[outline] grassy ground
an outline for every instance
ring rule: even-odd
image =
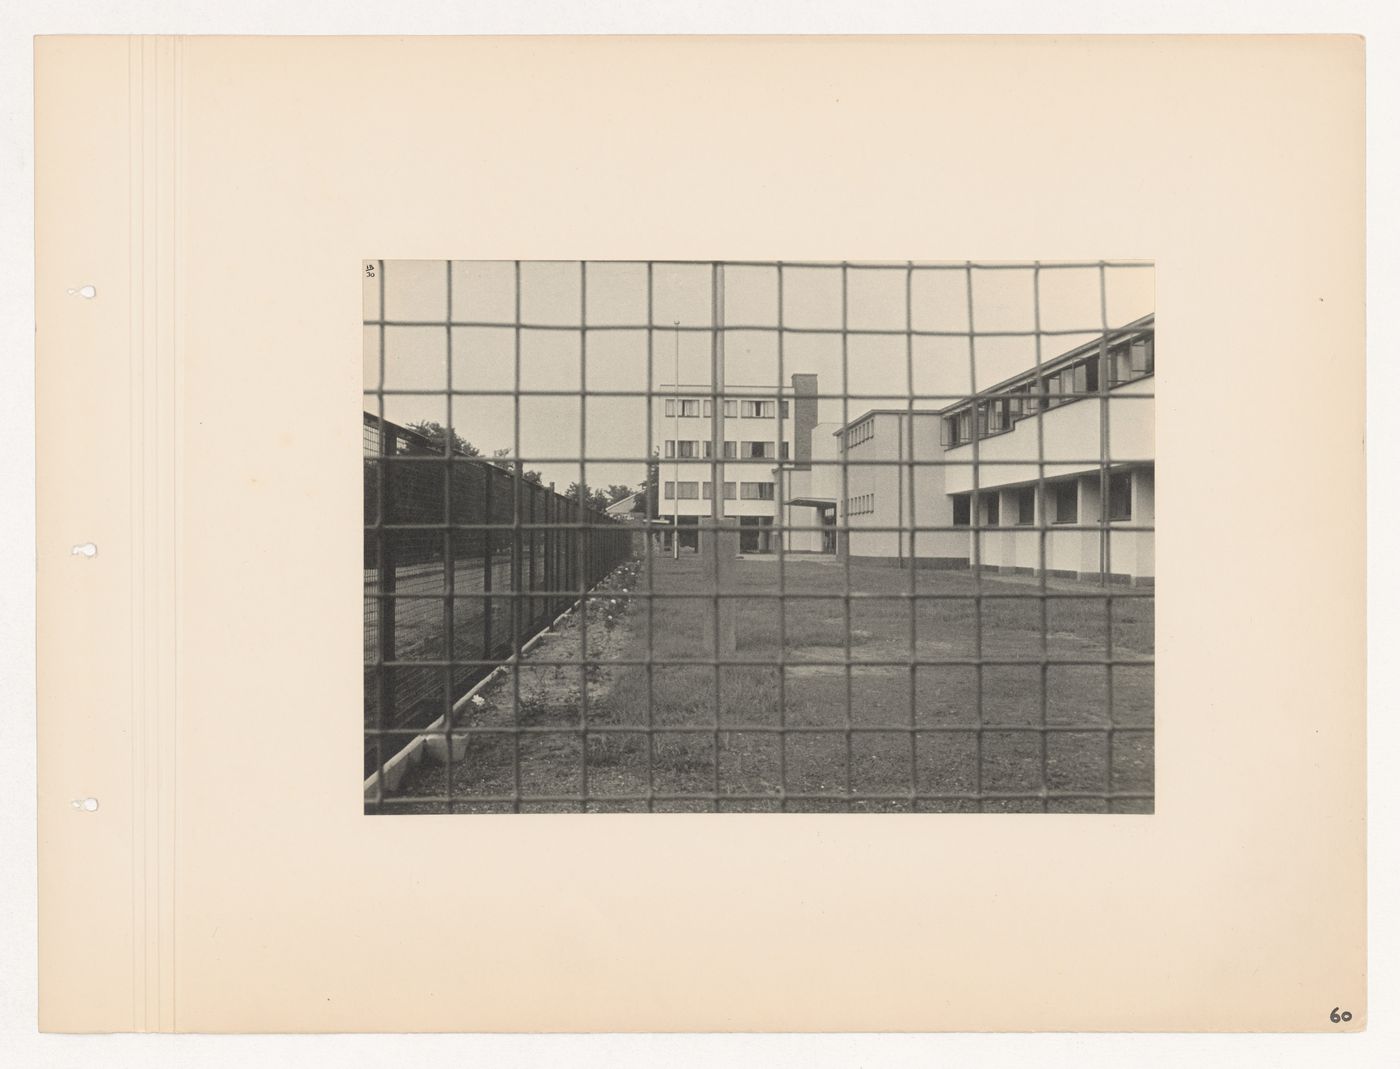
[[[713,656],[713,600],[683,597],[712,591],[704,558],[655,559],[649,624],[645,567],[614,584],[590,605],[587,665],[579,622],[544,641],[519,669],[519,705],[513,678],[494,684],[468,722],[474,727],[525,725],[554,731],[478,735],[454,740],[450,785],[456,811],[511,811],[512,803],[470,802],[472,796],[511,794],[518,760],[523,811],[579,811],[581,802],[531,802],[531,796],[582,794],[585,771],[581,694],[587,689],[587,726],[623,730],[590,732],[585,743],[589,811],[645,811],[648,801],[607,801],[609,795],[717,793],[721,811],[1151,811],[1152,799],[1042,798],[1045,793],[1151,792],[1153,785],[1152,666],[1044,665],[1037,659],[1103,659],[1111,634],[1114,659],[1152,658],[1153,600],[1125,598],[1108,603],[1091,585],[1053,581],[1050,590],[1090,597],[1040,599],[1038,580],[982,578],[980,591],[1017,597],[972,599],[977,583],[968,572],[911,571],[871,564],[852,565],[848,603],[846,569],[827,560],[789,559],[784,584],[787,593],[816,596],[779,599],[779,567],[773,559],[739,561],[738,659],[786,663],[714,667],[703,662]],[[450,787],[447,767],[428,762],[404,786],[407,794],[442,797]],[[1030,663],[910,666],[911,648],[919,659],[977,658]],[[653,801],[657,811],[705,811],[717,808],[708,800]],[[834,795],[827,799],[778,798],[784,785],[788,794]],[[653,668],[611,663],[649,657]],[[906,797],[918,795],[982,795],[981,799]],[[911,584],[937,598],[910,599]],[[996,794],[1032,794],[1027,799],[997,799]],[[442,803],[424,803],[422,811],[443,811]],[[1108,733],[1111,671],[1113,733]]]

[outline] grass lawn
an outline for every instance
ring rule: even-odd
[[[518,761],[522,812],[580,811],[578,801],[531,801],[532,796],[581,794],[586,770],[588,811],[714,811],[711,800],[607,800],[613,795],[718,794],[720,811],[1152,811],[1148,798],[1045,797],[1058,794],[1148,793],[1153,790],[1153,666],[1041,665],[1040,659],[1103,659],[1111,632],[1113,658],[1150,660],[1153,654],[1153,599],[1129,596],[1107,602],[1100,587],[1052,580],[1049,590],[1086,597],[1040,599],[1040,580],[984,577],[979,585],[968,572],[899,569],[864,562],[847,570],[829,559],[788,559],[786,592],[811,596],[779,598],[779,566],[773,558],[738,561],[738,648],[733,658],[779,664],[712,666],[713,613],[711,591],[705,558],[654,559],[652,606],[632,594],[649,589],[646,568],[590,600],[587,666],[581,662],[582,629],[576,625],[542,642],[513,677],[493,683],[466,726],[545,729],[454,738],[452,769],[427,762],[403,786],[407,795],[454,796],[453,811],[512,811],[513,802],[470,801],[473,796],[512,794]],[[1024,663],[911,666],[911,648],[919,659],[977,658]],[[581,734],[583,690],[587,689],[587,727],[613,729]],[[424,801],[416,810],[444,812],[445,803]],[[935,598],[910,599],[911,582]],[[613,663],[651,659],[652,667]],[[975,590],[1004,597],[968,598]]]

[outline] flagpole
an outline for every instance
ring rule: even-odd
[[[675,329],[675,358],[673,392],[674,437],[673,450],[675,462],[673,466],[673,518],[672,539],[673,559],[678,561],[679,553],[678,528],[679,506],[679,456],[680,450],[679,429],[680,407],[679,382],[679,319],[674,322]]]

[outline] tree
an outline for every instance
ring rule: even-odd
[[[512,460],[503,459],[511,454],[511,450],[507,447],[492,451],[491,463],[506,470],[514,472],[517,464]],[[522,480],[538,485],[543,485],[542,475],[537,471],[531,470],[525,470],[522,474]]]
[[[610,484],[607,489],[606,493],[609,500],[609,504],[615,504],[633,493],[633,489],[629,486],[621,484]]]
[[[645,479],[638,488],[638,495],[632,511],[653,519],[658,516],[659,494],[659,450],[653,450],[653,460],[648,462]]]
[[[605,511],[610,502],[606,493],[599,489],[592,489],[585,485],[582,489],[582,500],[585,506],[600,512]],[[565,496],[572,501],[580,501],[580,484],[576,481],[571,483],[565,492]]]
[[[436,421],[418,421],[406,424],[406,428],[427,439],[441,452],[447,439],[448,429]],[[451,432],[452,449],[455,454],[466,456],[481,456],[481,451],[471,443],[462,438],[454,428]]]

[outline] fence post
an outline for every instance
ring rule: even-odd
[[[482,472],[485,482],[485,515],[487,527],[481,533],[483,600],[484,611],[483,620],[483,643],[482,660],[490,660],[492,655],[493,579],[493,541],[495,532],[490,526],[494,521],[493,498],[493,481],[490,465],[483,467]]]
[[[523,468],[518,458],[514,465],[512,484],[512,548],[511,553],[512,653],[518,655],[520,649],[524,612],[527,607],[521,598],[522,578],[524,571],[523,565],[520,497],[523,484]]]
[[[565,555],[564,568],[566,583],[565,589],[571,592],[568,600],[572,602],[572,592],[578,587],[575,573],[576,567],[576,518],[572,499],[564,499],[565,522],[569,524],[565,532]]]
[[[544,560],[545,570],[544,575],[546,614],[551,622],[556,614],[557,599],[554,594],[556,577],[555,555],[557,551],[554,526],[555,517],[553,483],[544,496],[546,530],[545,535]]]
[[[537,587],[536,560],[538,553],[537,507],[538,497],[538,487],[532,483],[527,483],[529,498],[529,520],[530,528],[529,537],[528,576],[527,621],[531,631],[540,621],[534,592]]]
[[[738,599],[731,595],[739,593],[735,580],[740,537],[738,517],[724,516],[712,521],[716,526],[709,541],[712,552],[712,579],[717,594],[727,594],[732,596],[716,598],[718,618],[716,657],[721,657],[734,653],[737,647],[737,619]]]
[[[397,454],[397,430],[380,420],[380,483],[377,549],[378,588],[380,596],[378,610],[378,654],[380,662],[377,681],[378,727],[395,726],[395,705],[394,670],[383,665],[395,659],[396,607],[396,572],[391,535],[384,527],[396,517],[390,458]]]

